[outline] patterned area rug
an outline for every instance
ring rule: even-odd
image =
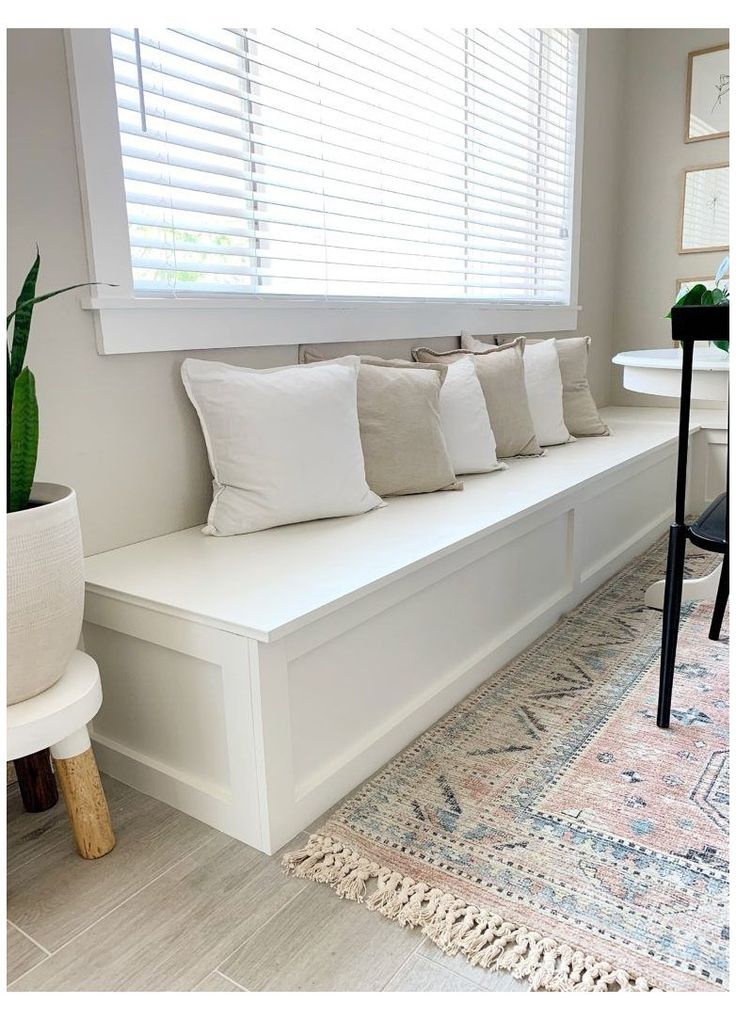
[[[622,571],[506,667],[502,669],[353,794],[301,851],[285,856],[285,865],[294,875],[331,885],[340,897],[359,901],[398,923],[420,929],[448,954],[464,953],[477,966],[513,972],[539,990],[721,990],[727,985],[728,740],[727,643],[707,640],[711,605],[690,605],[683,612],[670,731],[655,728],[661,614],[643,607],[644,588],[664,573],[665,545],[661,542]],[[704,573],[718,561],[707,554],[695,554],[695,573]]]

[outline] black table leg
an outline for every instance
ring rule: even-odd
[[[670,527],[664,602],[659,694],[657,713],[657,727],[669,728],[670,712],[680,618],[687,533],[686,524],[673,523]]]
[[[727,551],[724,555],[715,604],[709,635],[710,640],[718,641],[719,639],[729,593],[729,556]]]
[[[687,469],[689,441],[689,424],[694,343],[683,341],[681,345],[683,353],[679,418],[677,468],[674,523],[670,527],[664,601],[659,693],[657,715],[657,727],[669,728],[670,711],[680,618],[685,557],[688,528],[685,522]]]

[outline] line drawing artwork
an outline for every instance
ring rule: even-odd
[[[688,251],[721,250],[728,245],[728,211],[729,207],[728,166],[724,164],[688,168],[684,173],[682,201],[681,240],[680,248],[681,254]]]
[[[686,119],[685,142],[692,142],[715,138],[728,137],[729,128],[730,75],[728,42],[702,50],[693,51],[688,54],[686,100]]]
[[[718,76],[718,80],[714,85],[716,96],[715,100],[711,109],[711,113],[715,111],[722,103],[724,99],[729,93],[729,83],[730,75],[722,73]]]

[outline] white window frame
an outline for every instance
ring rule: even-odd
[[[313,342],[360,342],[385,339],[424,339],[457,335],[464,330],[483,334],[568,331],[577,329],[583,137],[585,96],[586,32],[580,29],[574,178],[571,284],[570,303],[532,306],[483,300],[350,298],[231,296],[140,296],[134,292],[110,33],[108,29],[67,29],[65,37],[90,279],[117,285],[116,289],[92,287],[92,296],[81,303],[94,314],[98,351],[102,354],[284,345]]]

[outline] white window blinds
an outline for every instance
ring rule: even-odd
[[[578,38],[574,30],[332,30],[224,29],[202,34],[177,29],[152,33],[130,29],[111,32],[135,290],[173,294],[213,293],[492,301],[513,304],[568,304],[570,293]]]

